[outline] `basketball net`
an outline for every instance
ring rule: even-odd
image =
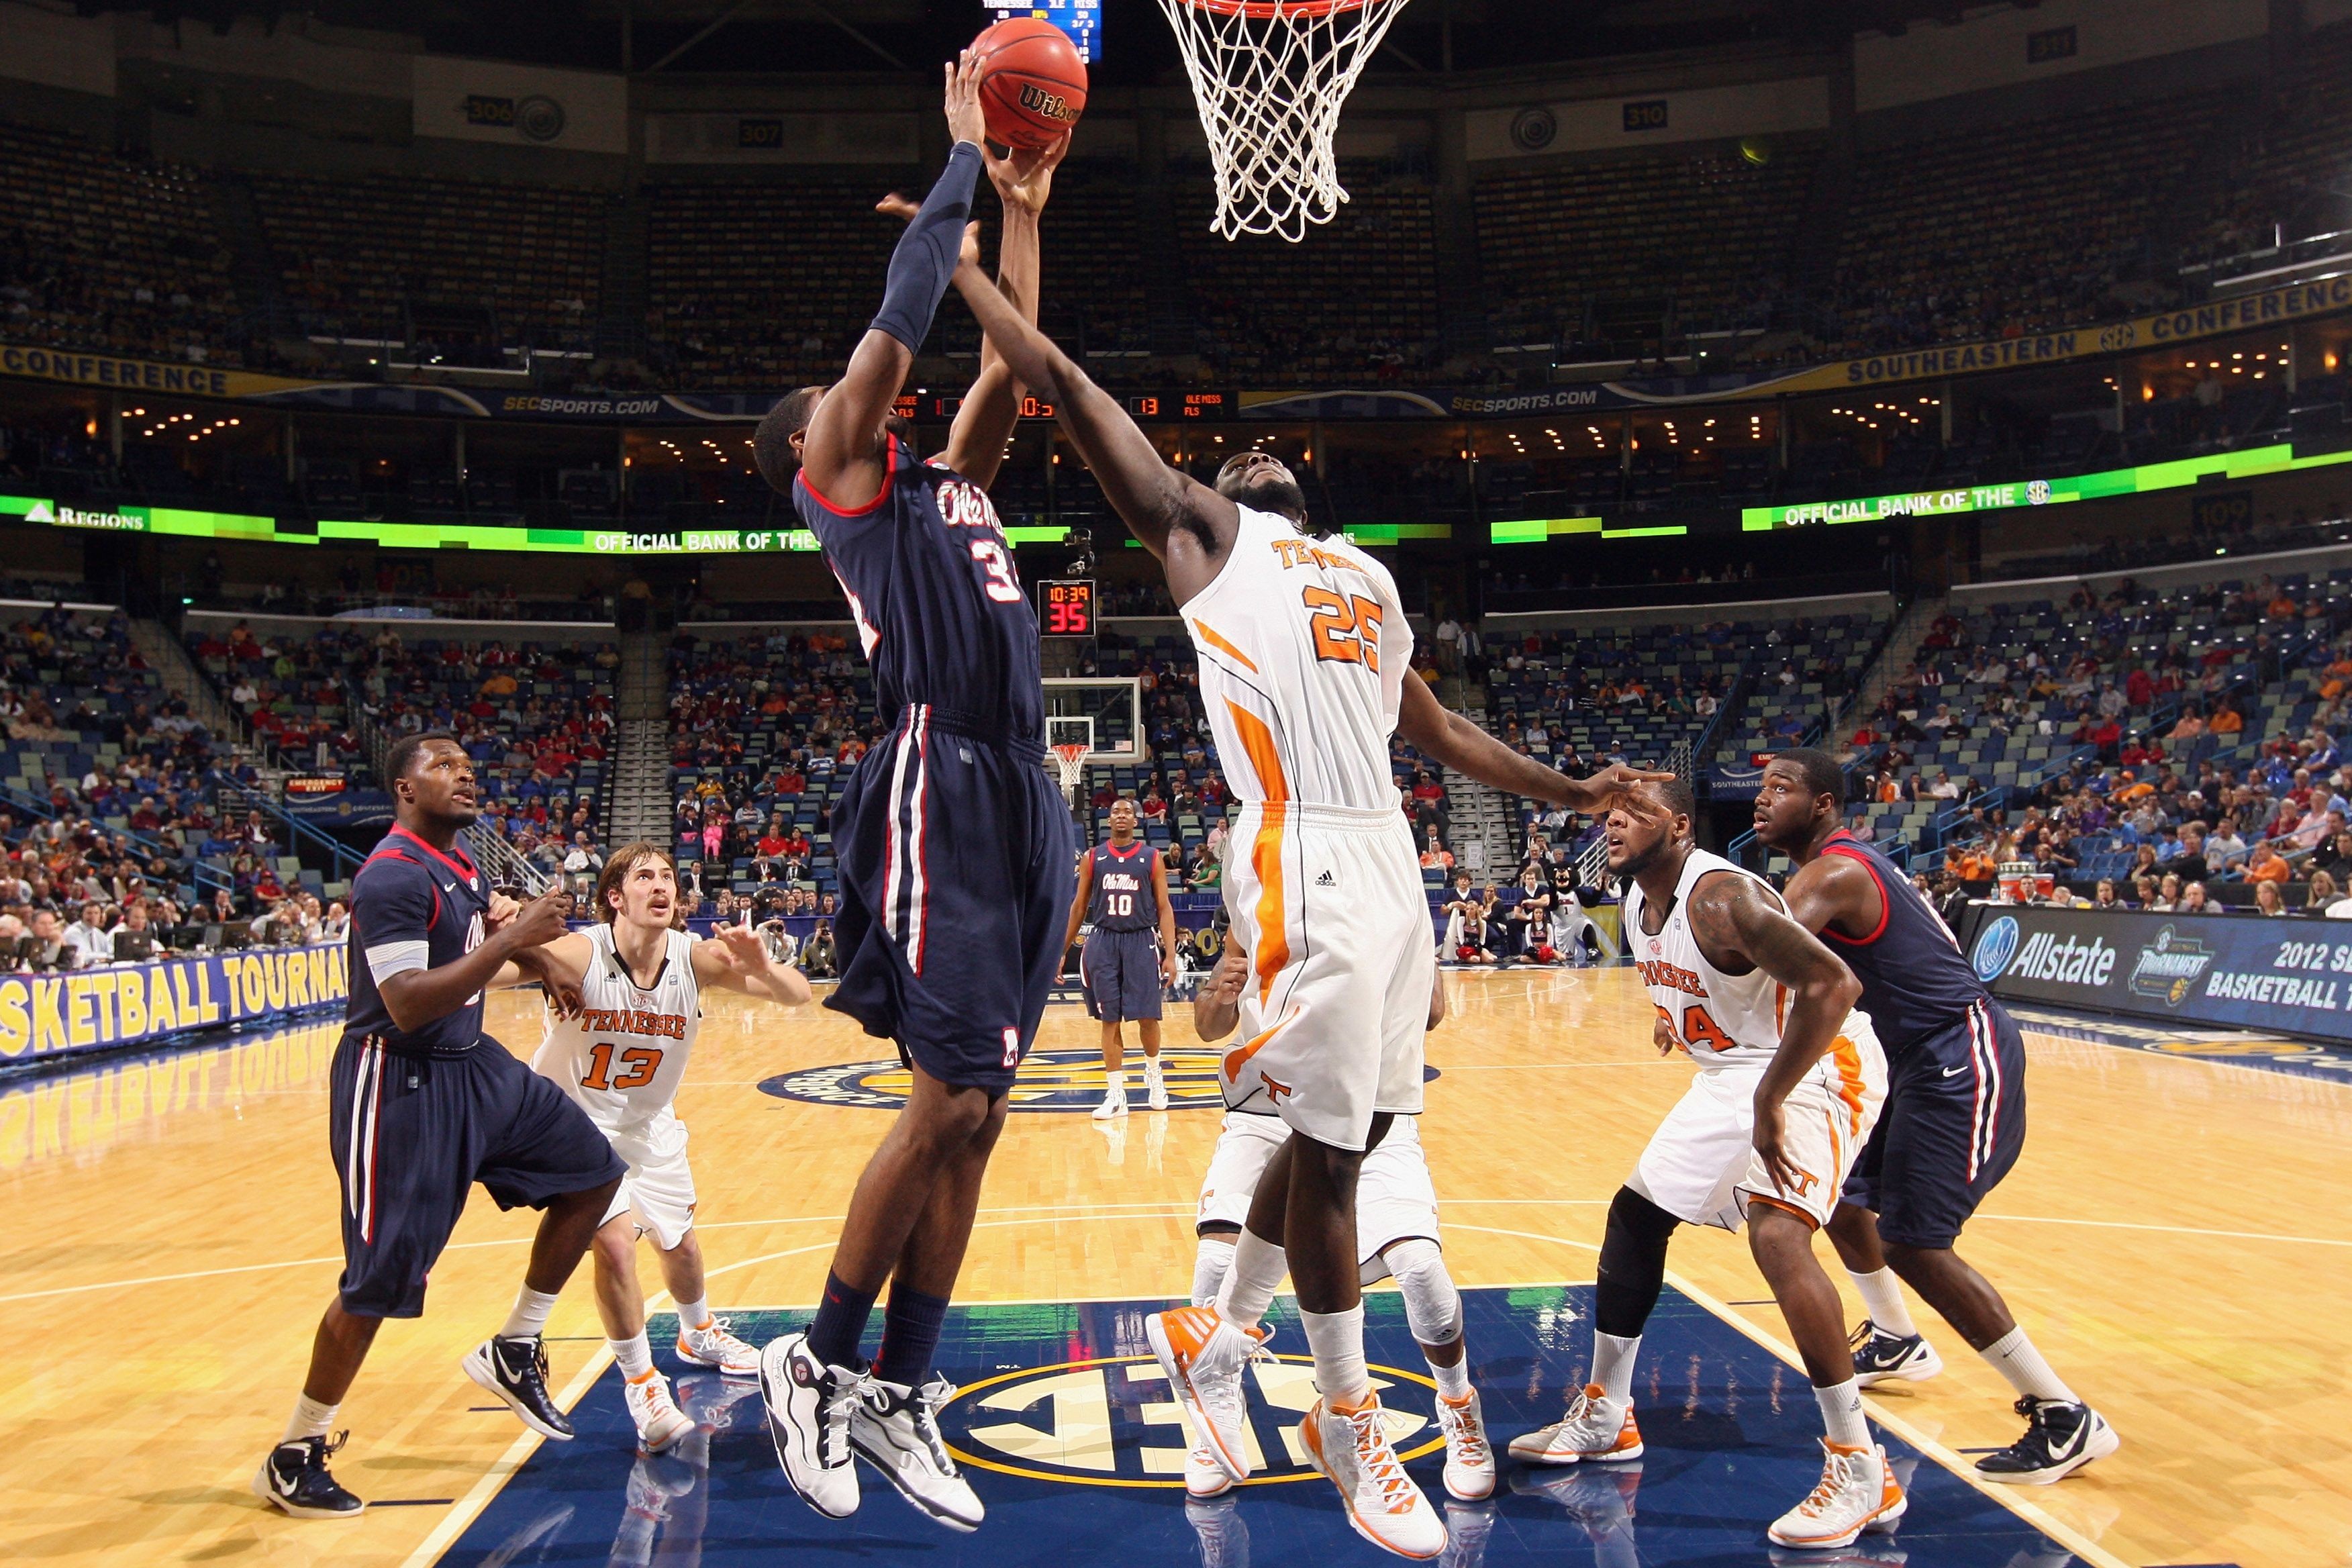
[[[1335,136],[1344,102],[1405,0],[1160,0],[1181,45],[1213,162],[1218,209],[1211,227],[1231,240],[1245,233],[1275,235],[1295,242],[1303,238],[1307,224],[1329,222],[1349,195],[1339,182]]]
[[[1050,748],[1056,760],[1060,786],[1067,803],[1075,809],[1077,803],[1076,795],[1091,747],[1087,741],[1071,742],[1057,742]]]

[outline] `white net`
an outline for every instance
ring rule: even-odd
[[[1217,201],[1213,229],[1230,239],[1250,232],[1300,240],[1309,224],[1329,222],[1349,195],[1339,181],[1335,136],[1341,110],[1358,78],[1406,0],[1160,0],[1180,41],[1212,157]]]

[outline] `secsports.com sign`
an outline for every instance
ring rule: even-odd
[[[1963,922],[1963,948],[1974,971],[1998,995],[2188,1023],[2245,1027],[2352,1042],[2352,925],[2313,920],[2242,915],[2181,915],[1976,905]]]

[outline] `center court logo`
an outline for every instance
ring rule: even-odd
[[[779,1075],[761,1081],[761,1091],[779,1098],[810,1103],[856,1108],[896,1109],[905,1103],[910,1088],[909,1071],[896,1059],[836,1064]],[[1024,1061],[1009,1095],[1010,1108],[1016,1111],[1087,1112],[1101,1102],[1106,1088],[1098,1048],[1087,1047],[1034,1047]],[[1216,1049],[1170,1046],[1163,1050],[1161,1058],[1171,1110],[1223,1109]],[[1140,1075],[1131,1065],[1130,1092]]]
[[[1073,1362],[1004,1373],[967,1385],[939,1413],[942,1433],[960,1463],[1032,1479],[1093,1486],[1181,1489],[1188,1440],[1179,1403],[1156,1361],[1145,1355]],[[1252,1485],[1312,1479],[1297,1434],[1297,1425],[1316,1399],[1311,1358],[1302,1355],[1254,1362],[1244,1381],[1247,1406],[1244,1444],[1253,1466]],[[1368,1369],[1382,1401],[1387,1434],[1402,1459],[1409,1461],[1443,1447],[1434,1421],[1433,1385],[1425,1375],[1375,1364]]]
[[[2020,942],[2020,926],[2015,918],[2004,915],[1990,922],[1980,934],[1971,955],[1971,965],[1979,979],[1990,984],[2003,973],[2015,954]]]
[[[2214,953],[2200,940],[2177,933],[2168,924],[2140,952],[2126,985],[2136,994],[2162,1000],[2169,1006],[2179,1006],[2189,994],[2194,984],[2212,963]]]

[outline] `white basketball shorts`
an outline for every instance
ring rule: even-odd
[[[1383,1248],[1411,1237],[1438,1240],[1436,1199],[1415,1118],[1398,1116],[1381,1142],[1365,1157],[1359,1177],[1356,1220],[1359,1250],[1367,1284],[1387,1273],[1378,1258]],[[1262,1173],[1290,1131],[1277,1116],[1228,1110],[1201,1191],[1195,1226],[1244,1225]]]
[[[1362,1150],[1375,1113],[1418,1114],[1423,1105],[1423,1040],[1433,975],[1429,912],[1416,855],[1401,812],[1255,802],[1241,808],[1228,849],[1225,893],[1234,935],[1252,955],[1248,990],[1257,1032],[1236,1042],[1223,1056],[1222,1087],[1228,1105],[1243,1104],[1258,1094],[1294,1130],[1333,1147]]]
[[[621,1130],[606,1130],[615,1151],[629,1167],[601,1223],[633,1210],[639,1235],[649,1237],[661,1250],[675,1250],[692,1226],[698,1197],[686,1150],[687,1129],[667,1107],[651,1119]]]
[[[1651,1138],[1626,1185],[1685,1222],[1739,1231],[1752,1200],[1778,1203],[1804,1214],[1817,1227],[1827,1223],[1849,1171],[1877,1120],[1886,1089],[1885,1060],[1874,1034],[1856,1027],[1857,1014],[1829,1054],[1801,1079],[1783,1102],[1787,1150],[1801,1173],[1794,1192],[1778,1188],[1753,1148],[1753,1100],[1763,1069],[1762,1062],[1703,1068]]]

